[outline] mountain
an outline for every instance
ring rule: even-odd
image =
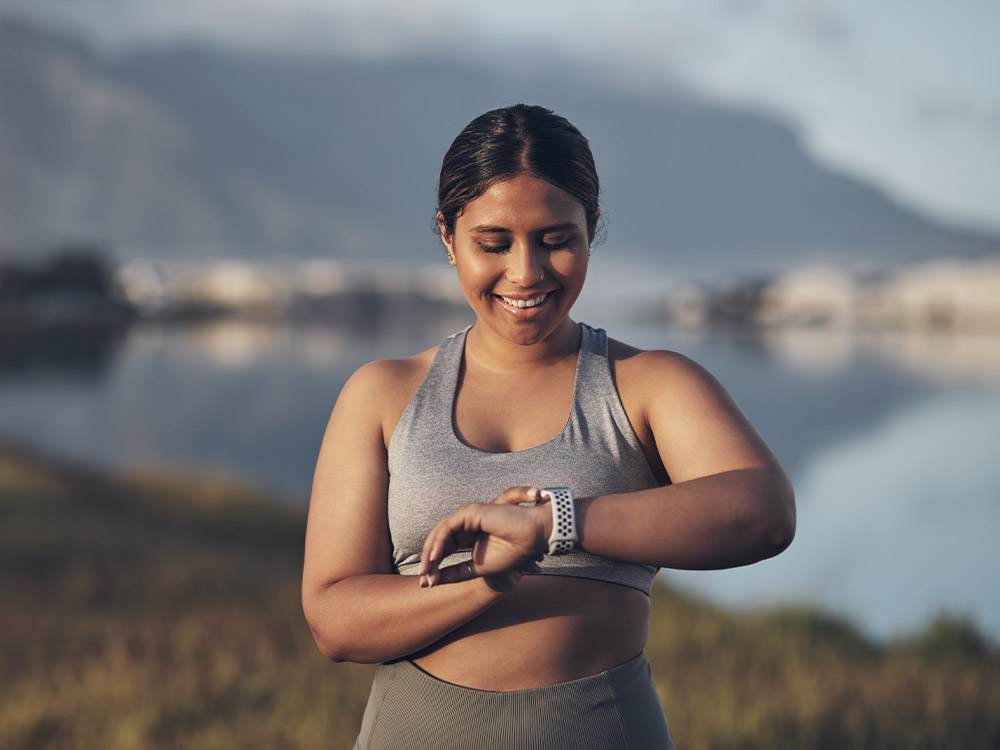
[[[293,255],[434,260],[441,251],[431,228],[440,159],[455,134],[478,112],[515,101],[541,102],[573,120],[591,140],[602,179],[608,234],[602,253],[657,260],[677,266],[744,269],[779,266],[805,259],[887,265],[929,256],[998,254],[1000,239],[928,221],[859,180],[832,172],[807,155],[793,127],[768,115],[726,106],[676,88],[653,98],[640,80],[626,87],[588,69],[555,62],[493,68],[445,59],[366,60],[249,54],[187,44],[104,56],[75,38],[18,22],[0,22],[0,254],[33,251],[68,240],[88,240],[110,245],[118,256]]]

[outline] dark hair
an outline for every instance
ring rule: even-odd
[[[524,174],[545,180],[576,198],[584,208],[590,235],[595,235],[599,209],[599,182],[588,140],[566,119],[541,106],[518,104],[484,113],[470,122],[454,140],[443,160],[439,181],[437,215],[442,218],[446,236],[454,234],[456,220],[467,204],[480,196],[496,183]]]

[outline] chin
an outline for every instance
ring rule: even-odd
[[[505,321],[501,326],[481,318],[477,320],[488,327],[494,332],[515,345],[529,346],[541,343],[558,333],[564,324],[569,320],[568,316],[563,316],[558,323],[553,324],[542,321],[534,322],[527,322]]]

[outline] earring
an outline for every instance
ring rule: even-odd
[[[454,257],[450,251],[448,253],[449,263],[452,263],[452,265],[455,261]]]

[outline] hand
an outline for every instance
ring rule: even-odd
[[[546,552],[545,522],[550,515],[537,487],[514,487],[505,491],[488,503],[469,503],[436,524],[427,537],[421,555],[420,582],[423,587],[466,580],[482,576],[495,590],[508,591],[519,581],[522,573],[534,571]],[[440,562],[455,551],[472,548],[472,560],[440,569]],[[528,508],[519,503],[535,503]]]

